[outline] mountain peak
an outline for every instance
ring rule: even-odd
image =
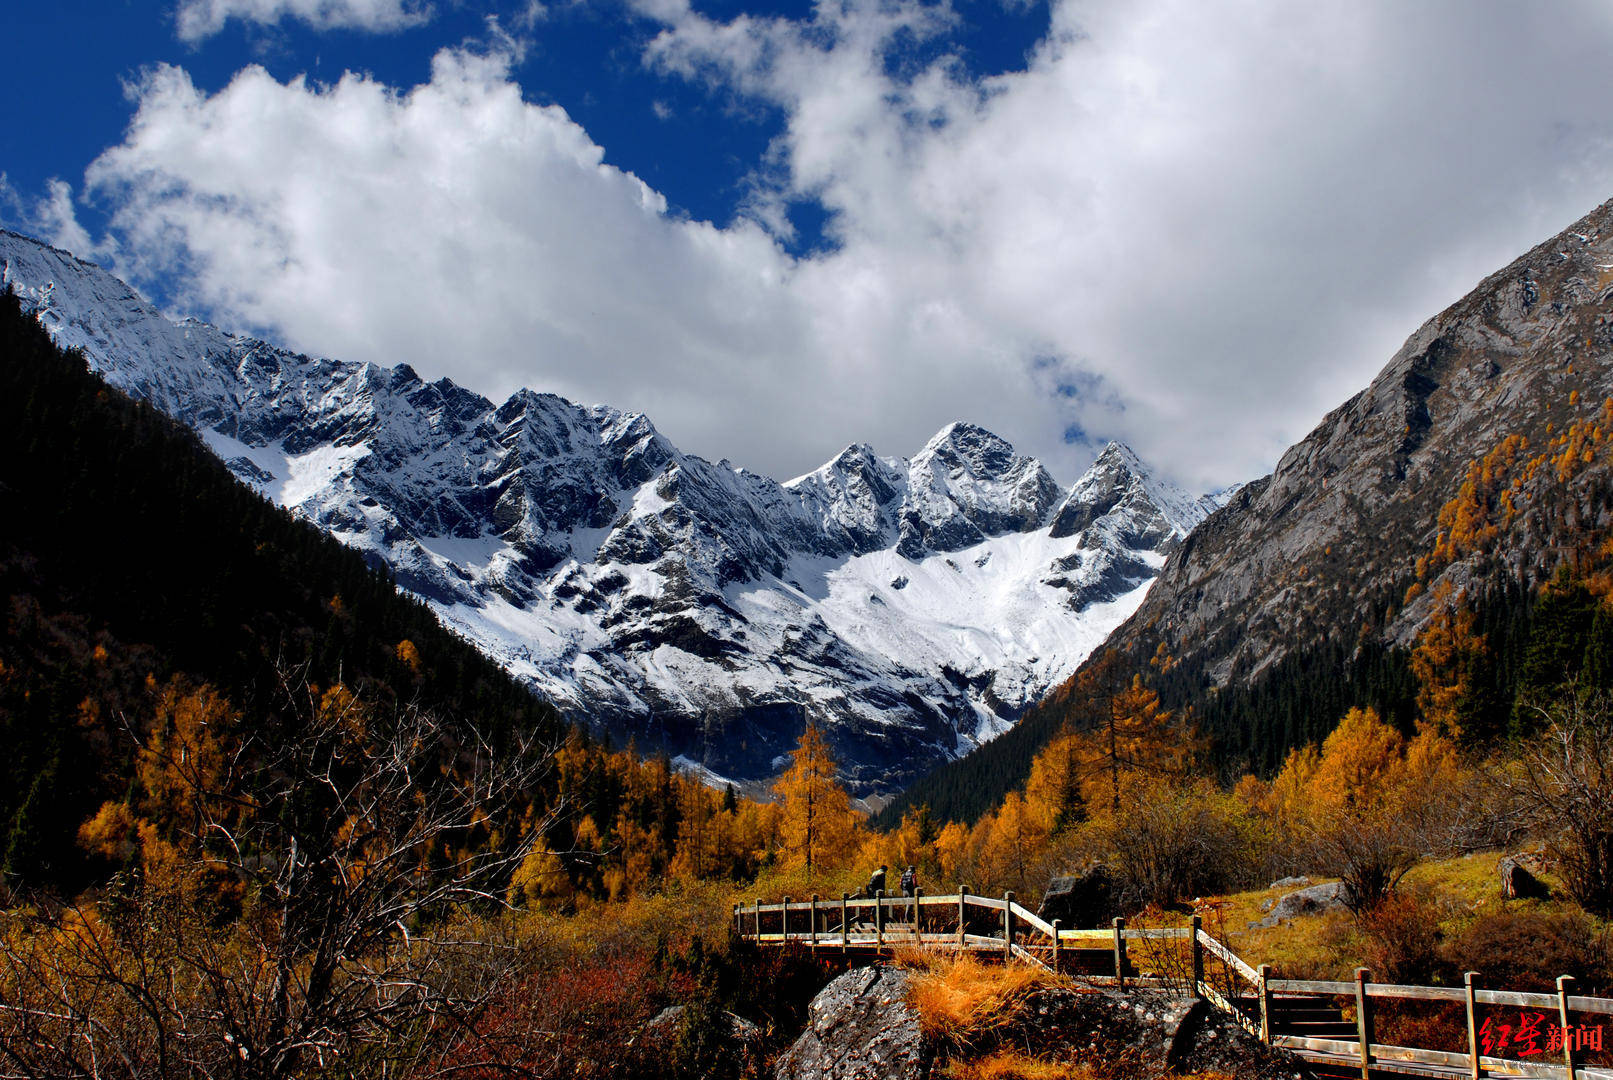
[[[1003,475],[1019,460],[1012,445],[994,433],[978,425],[965,421],[954,421],[944,427],[932,437],[912,460],[915,467],[936,458],[946,461],[949,465],[966,464],[977,474]]]
[[[1089,467],[1089,471],[1101,467],[1119,469],[1135,474],[1150,475],[1150,470],[1138,455],[1127,444],[1111,439]]]
[[[1127,444],[1111,440],[1071,489],[1053,516],[1053,536],[1072,536],[1120,508],[1126,510],[1127,529],[1140,546],[1162,543],[1171,532],[1186,535],[1213,507],[1195,498],[1168,482],[1158,478]]]
[[[1166,571],[1134,621],[1115,641],[1133,655],[1147,655],[1161,645],[1185,664],[1196,665],[1215,683],[1253,683],[1283,658],[1359,635],[1403,645],[1414,639],[1442,592],[1438,578],[1418,580],[1420,599],[1400,601],[1439,528],[1439,507],[1461,492],[1470,466],[1516,435],[1538,448],[1577,424],[1591,425],[1613,379],[1606,268],[1613,265],[1612,200],[1494,273],[1413,333],[1366,388],[1336,408],[1280,458],[1273,473],[1240,489],[1224,511]],[[1445,568],[1446,581],[1478,595],[1496,572],[1529,584],[1553,571],[1557,553],[1581,544],[1591,521],[1580,508],[1600,505],[1596,485],[1608,482],[1603,459],[1579,461],[1580,473],[1561,476],[1547,468],[1555,487],[1535,491],[1518,475],[1517,513],[1496,524],[1502,535]],[[1545,508],[1557,498],[1571,508],[1559,516]]]
[[[1008,727],[1021,707],[1061,679],[1137,602],[1162,561],[1162,551],[1127,549],[1122,529],[1093,528],[1079,539],[1050,537],[1047,524],[1063,493],[1039,462],[973,422],[948,423],[910,460],[882,456],[860,441],[789,485],[679,451],[644,415],[523,389],[498,405],[444,379],[424,384],[415,370],[312,359],[193,321],[179,328],[105,272],[24,239],[0,233],[0,265],[57,340],[81,347],[107,379],[194,426],[232,470],[267,496],[390,566],[399,583],[567,713],[648,749],[663,748],[737,782],[766,781],[807,715],[824,725],[842,758],[841,777],[860,793],[885,792]]]

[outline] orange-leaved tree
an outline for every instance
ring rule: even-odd
[[[1411,741],[1380,719],[1374,709],[1351,708],[1318,751],[1313,746],[1293,751],[1269,790],[1270,809],[1309,839],[1320,869],[1340,875],[1347,887],[1349,904],[1360,912],[1380,904],[1420,856],[1460,849],[1472,811],[1464,795],[1472,775],[1461,765],[1453,742],[1426,720]]]
[[[791,758],[791,765],[773,786],[782,806],[780,825],[781,865],[785,870],[804,868],[809,881],[815,869],[839,864],[856,849],[861,818],[851,806],[847,792],[837,783],[836,764],[826,739],[816,724],[809,721]]]

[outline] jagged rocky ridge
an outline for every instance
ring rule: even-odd
[[[1543,451],[1574,422],[1594,418],[1613,391],[1613,202],[1609,202],[1499,271],[1415,332],[1368,388],[1333,411],[1308,436],[1285,453],[1271,474],[1245,486],[1189,536],[1139,609],[1111,641],[1141,657],[1160,646],[1201,671],[1208,685],[1253,681],[1281,657],[1335,634],[1371,633],[1394,645],[1412,642],[1438,600],[1498,571],[1526,583],[1537,583],[1593,529],[1606,529],[1612,509],[1595,492],[1608,480],[1605,454],[1550,499],[1533,499],[1496,543],[1440,568],[1410,603],[1402,603],[1417,560],[1435,545],[1440,507],[1459,492],[1467,467],[1512,434],[1526,437],[1531,454]],[[1388,603],[1389,618],[1373,623],[1373,608]]]
[[[809,716],[825,726],[855,791],[878,796],[1005,729],[1029,701],[1062,678],[1136,606],[1171,549],[1213,506],[1153,477],[1129,449],[1112,444],[1067,493],[1038,462],[987,431],[962,422],[946,427],[911,459],[883,458],[867,445],[851,446],[822,468],[787,483],[680,452],[645,417],[523,390],[499,406],[445,379],[426,383],[412,370],[310,358],[194,320],[171,322],[106,271],[24,237],[0,231],[0,268],[61,344],[80,348],[107,380],[194,427],[242,480],[391,567],[400,585],[428,600],[442,618],[569,714],[644,750],[663,748],[713,780],[760,781],[774,774]]]
[[[1238,770],[1256,761],[1280,763],[1291,742],[1255,746],[1254,742],[1324,734],[1350,704],[1372,704],[1349,662],[1374,663],[1413,643],[1439,605],[1463,596],[1477,603],[1489,588],[1539,585],[1613,527],[1613,458],[1604,446],[1564,481],[1555,463],[1537,470],[1510,493],[1520,511],[1483,542],[1417,573],[1417,561],[1436,546],[1441,508],[1462,490],[1468,468],[1514,434],[1528,439],[1519,459],[1562,453],[1553,443],[1573,425],[1599,418],[1613,392],[1613,202],[1608,202],[1485,280],[1414,333],[1367,388],[1331,412],[1310,434],[1283,454],[1273,473],[1238,488],[1181,543],[1139,607],[1105,643],[1146,673],[1162,647],[1175,664],[1155,678],[1170,706],[1213,718],[1213,734]],[[1080,699],[1055,694],[1030,707],[1012,733],[922,779],[882,812],[882,823],[923,802],[939,815],[972,818],[1025,779],[1035,754],[1079,709]],[[1269,691],[1267,720],[1235,711]],[[1287,658],[1295,667],[1275,678],[1273,667]],[[1312,715],[1320,700],[1332,711]]]

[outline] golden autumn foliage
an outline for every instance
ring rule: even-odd
[[[1525,436],[1515,434],[1509,436],[1478,460],[1470,463],[1457,493],[1441,509],[1437,518],[1439,530],[1432,552],[1417,561],[1418,577],[1431,576],[1444,566],[1491,541],[1517,512],[1512,495],[1515,470],[1522,469],[1522,478],[1532,478],[1538,459],[1520,464],[1520,457],[1529,446]]]
[[[1135,673],[1128,679],[1099,674],[1086,680],[1080,691],[1088,697],[1081,713],[1082,727],[1069,726],[1034,758],[1024,796],[1039,827],[1051,833],[1059,833],[1097,812],[1118,813],[1123,811],[1121,794],[1125,777],[1137,773],[1158,776],[1187,776],[1203,744],[1191,728],[1162,707],[1157,693]]]
[[[229,701],[211,686],[176,677],[162,684],[147,679],[154,706],[145,726],[145,740],[135,759],[135,782],[127,799],[106,802],[78,828],[79,846],[117,865],[137,864],[152,886],[182,893],[205,887],[221,898],[238,899],[238,890],[208,870],[199,876],[194,870],[214,867],[196,842],[221,809],[214,795],[228,785],[228,772],[238,745],[239,715]],[[224,817],[232,823],[251,811],[245,801],[223,807]],[[86,701],[80,711],[94,705]]]
[[[1438,515],[1438,531],[1433,548],[1416,562],[1416,575],[1424,580],[1434,578],[1443,568],[1470,553],[1485,549],[1523,512],[1537,487],[1537,478],[1550,478],[1560,486],[1568,483],[1593,462],[1613,431],[1613,398],[1608,398],[1592,416],[1571,421],[1566,429],[1556,433],[1552,424],[1546,425],[1547,443],[1543,450],[1528,457],[1529,441],[1520,434],[1509,435],[1483,456],[1470,463],[1456,494],[1444,504]],[[1571,408],[1579,404],[1578,391],[1571,391],[1568,402]]]
[[[1459,800],[1465,776],[1454,742],[1432,723],[1424,722],[1411,740],[1382,721],[1373,709],[1351,709],[1319,748],[1310,746],[1292,751],[1265,794],[1265,811],[1291,826],[1311,844],[1325,871],[1343,877],[1360,908],[1370,907],[1389,893],[1420,856],[1442,848],[1460,816]]]
[[[419,651],[414,642],[408,639],[403,639],[396,645],[395,654],[398,660],[406,665],[417,678],[423,673],[423,662]]]
[[[1057,833],[1086,818],[1088,804],[1094,793],[1089,788],[1101,759],[1086,734],[1066,733],[1054,738],[1034,759],[1026,787],[1026,799],[1045,820],[1048,830]]]
[[[842,866],[859,848],[861,816],[852,809],[847,792],[838,784],[835,761],[826,739],[816,725],[809,722],[792,754],[790,766],[773,786],[782,807],[779,823],[780,867],[786,871],[797,868],[804,870],[809,881],[816,869]]]
[[[1459,707],[1471,692],[1472,670],[1486,655],[1485,638],[1475,632],[1476,615],[1465,602],[1465,593],[1448,600],[1450,587],[1442,584],[1444,603],[1437,607],[1419,636],[1410,657],[1411,670],[1418,683],[1417,704],[1424,721],[1446,736],[1458,740],[1464,736]]]
[[[980,879],[1022,892],[1031,881],[1030,869],[1045,846],[1051,832],[1049,820],[1041,808],[1029,804],[1018,791],[1009,793],[996,811],[983,817],[971,837],[976,869]]]
[[[711,789],[697,779],[678,773],[664,757],[642,760],[632,748],[611,751],[574,731],[554,753],[555,798],[565,809],[538,848],[528,855],[511,885],[511,898],[568,912],[601,901],[620,901],[680,883],[749,880],[780,851],[781,804],[760,803]]]

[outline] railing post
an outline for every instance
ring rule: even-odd
[[[819,894],[812,894],[810,903],[809,916],[810,920],[809,933],[810,945],[816,946],[818,939],[818,929],[819,925],[818,914]]]
[[[917,940],[922,944],[922,924],[921,913],[922,889],[915,886],[912,903],[913,930]]]
[[[733,907],[733,916],[734,932],[737,937],[743,937],[743,930],[741,918],[742,905],[736,903]]]
[[[882,889],[875,892],[875,900],[876,948],[882,948],[884,943],[884,901],[885,893]]]
[[[1271,994],[1269,985],[1272,966],[1263,963],[1258,970],[1258,988],[1260,1015],[1260,1042],[1270,1045],[1272,1036],[1272,1015]]]
[[[1004,954],[1005,960],[1012,957],[1013,935],[1013,929],[1012,908],[1015,894],[1011,891],[1006,891],[1003,896],[1004,904]]]
[[[1115,977],[1120,988],[1124,988],[1126,953],[1126,947],[1124,935],[1126,920],[1122,917],[1116,917],[1112,920],[1113,934],[1113,944],[1115,971]]]
[[[1573,1051],[1573,1043],[1569,1034],[1569,1013],[1568,1000],[1570,987],[1575,981],[1574,976],[1564,975],[1557,979],[1559,1018],[1563,1041],[1563,1049],[1567,1080],[1574,1080],[1576,1069]]]
[[[1204,963],[1202,943],[1199,936],[1202,932],[1202,917],[1198,914],[1194,914],[1191,919],[1191,927],[1192,991],[1195,997],[1202,996],[1202,987],[1204,979]]]
[[[1354,974],[1361,1073],[1363,1080],[1370,1080],[1372,1032],[1370,999],[1367,990],[1369,971],[1366,967],[1356,968]]]
[[[1478,972],[1469,971],[1464,973],[1464,982],[1467,1030],[1470,1054],[1470,1076],[1475,1080],[1482,1076],[1482,1069],[1476,1012],[1476,979],[1480,976]]]
[[[841,900],[842,935],[842,954],[849,954],[849,892],[843,892]]]
[[[755,925],[755,936],[758,943],[761,941],[762,928],[761,905],[761,900],[759,897],[754,900],[753,910]]]
[[[787,895],[783,897],[783,904],[781,910],[781,941],[787,945],[789,938],[789,929],[788,925],[790,897]]]
[[[1052,956],[1052,969],[1056,975],[1060,970],[1061,948],[1060,940],[1061,919],[1054,919],[1051,923],[1053,933]]]
[[[960,885],[958,909],[958,939],[957,943],[960,950],[966,948],[966,897],[968,893],[968,885]]]

